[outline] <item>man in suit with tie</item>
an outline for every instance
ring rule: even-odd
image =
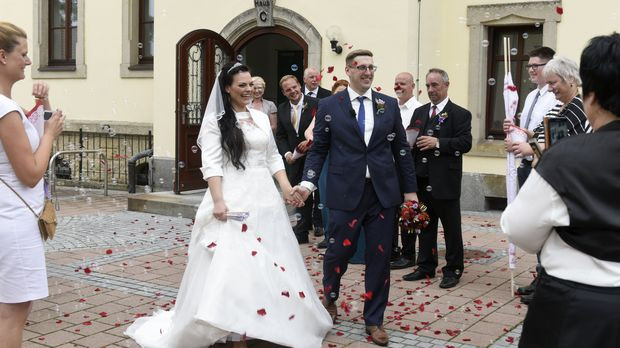
[[[341,276],[346,272],[349,260],[355,252],[361,228],[365,230],[366,256],[364,318],[367,332],[376,344],[387,346],[389,338],[383,327],[383,316],[388,300],[390,277],[390,255],[395,211],[403,199],[399,182],[400,177],[405,200],[417,200],[417,187],[413,163],[403,127],[397,102],[394,98],[370,90],[377,67],[374,65],[372,52],[365,50],[354,50],[347,55],[345,70],[351,82],[347,89],[320,101],[314,131],[314,143],[306,160],[302,183],[294,188],[305,200],[317,186],[319,174],[329,152],[329,160],[327,181],[330,239],[324,257],[323,272],[324,304],[334,320],[337,315],[336,301],[339,294]]]
[[[420,248],[417,263],[417,270],[402,277],[409,281],[433,278],[438,264],[437,233],[439,218],[441,220],[444,231],[447,264],[442,269],[443,276],[440,288],[450,288],[457,285],[464,269],[464,253],[461,226],[460,201],[462,173],[462,156],[471,149],[472,142],[471,127],[471,112],[455,104],[448,98],[449,78],[447,73],[440,69],[430,69],[426,76],[426,86],[430,102],[416,109],[409,125],[420,130],[413,152],[421,202],[427,204],[430,222],[427,228],[423,229],[419,237]]]
[[[304,84],[303,89],[304,91],[304,95],[320,99],[325,98],[331,96],[331,92],[324,88],[320,87],[320,74],[314,67],[309,67],[304,70],[303,80]]]
[[[304,132],[311,122],[317,110],[318,104],[318,100],[311,97],[305,97],[301,92],[301,87],[296,77],[292,75],[284,75],[280,81],[280,86],[283,94],[287,97],[288,101],[280,104],[277,110],[277,120],[276,143],[279,151],[285,161],[285,166],[288,178],[292,185],[294,185],[300,182],[305,161],[305,155],[296,159],[295,152],[296,148],[306,146],[307,142]],[[312,227],[312,200],[310,199],[308,204],[297,209],[301,217],[294,229],[297,240],[301,244],[308,243],[308,232]]]

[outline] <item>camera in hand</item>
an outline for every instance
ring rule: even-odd
[[[46,121],[50,119],[52,117],[53,113],[52,111],[44,111],[44,120]]]

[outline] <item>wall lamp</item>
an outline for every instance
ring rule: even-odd
[[[338,45],[339,39],[342,39],[342,35],[340,27],[334,25],[327,28],[327,36],[330,41],[331,45],[331,50],[337,54],[341,54],[343,50],[342,46]]]

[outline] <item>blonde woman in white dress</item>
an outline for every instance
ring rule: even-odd
[[[42,138],[24,114],[22,109],[12,98],[12,87],[16,82],[25,78],[25,68],[32,63],[29,58],[26,33],[15,25],[0,21],[0,179],[0,278],[0,347],[20,347],[22,342],[22,331],[34,300],[49,296],[43,244],[35,215],[17,195],[21,196],[36,213],[42,210],[44,201],[43,176],[47,168],[54,139],[61,133],[65,117],[58,111],[45,123]]]

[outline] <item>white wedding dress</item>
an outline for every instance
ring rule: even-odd
[[[307,271],[284,204],[271,175],[285,167],[277,151],[267,116],[259,111],[251,110],[237,115],[246,143],[245,170],[236,170],[221,151],[219,130],[215,117],[205,117],[206,134],[202,145],[203,172],[206,177],[221,174],[224,200],[230,212],[249,212],[249,218],[244,222],[229,220],[223,223],[212,216],[213,204],[211,193],[207,191],[197,213],[189,248],[189,259],[178,293],[175,308],[169,311],[159,311],[150,317],[139,318],[125,332],[143,347],[207,347],[217,342],[242,337],[259,339],[291,347],[321,347],[323,339],[332,326],[331,318],[320,302]]]

